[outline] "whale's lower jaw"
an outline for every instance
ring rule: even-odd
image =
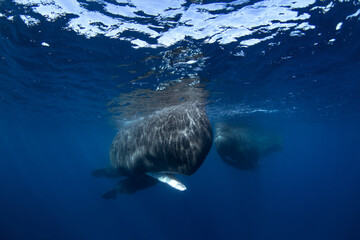
[[[185,185],[180,182],[180,181],[176,179],[174,175],[170,173],[161,173],[147,172],[146,174],[158,180],[159,181],[169,185],[170,186],[180,191],[184,191],[187,189]]]

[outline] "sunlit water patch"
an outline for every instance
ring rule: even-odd
[[[74,31],[87,37],[93,37],[99,34],[132,42],[135,47],[147,47],[170,46],[188,37],[195,39],[201,39],[208,43],[215,43],[227,44],[242,38],[241,45],[248,46],[273,38],[280,31],[289,31],[291,35],[301,35],[306,31],[316,27],[308,23],[311,13],[309,7],[315,4],[315,0],[289,1],[276,0],[266,1],[235,1],[228,3],[206,3],[198,4],[182,0],[164,1],[157,1],[150,4],[146,1],[133,0],[127,1],[118,1],[111,3],[104,1],[89,1],[79,2],[74,0],[70,1],[47,1],[33,0],[29,1],[15,0],[16,3],[23,5],[34,13],[41,14],[48,21],[54,21],[65,17],[69,18],[64,28]],[[28,15],[20,16],[26,24],[30,26],[40,21]],[[123,36],[125,32],[135,32],[145,35],[141,38]],[[262,37],[255,37],[258,33]]]

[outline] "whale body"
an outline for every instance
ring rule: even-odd
[[[257,168],[259,163],[260,158],[262,158],[274,152],[281,150],[282,146],[282,138],[279,136],[266,130],[240,123],[226,122],[220,122],[215,124],[215,135],[214,140],[217,151],[224,163],[241,170],[253,170]]]
[[[158,180],[166,183],[180,190],[187,189],[174,177],[174,173],[188,176],[197,171],[204,161],[211,147],[213,138],[211,125],[206,113],[204,105],[196,102],[185,102],[172,106],[166,107],[140,119],[126,123],[121,128],[116,135],[111,145],[110,152],[110,167],[94,171],[93,175],[99,177],[99,176],[116,177],[124,176],[127,178],[121,182],[113,189],[102,196],[105,198],[115,198],[116,193],[131,193],[136,191],[156,184]]]

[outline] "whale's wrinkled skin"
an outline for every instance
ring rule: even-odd
[[[111,166],[116,169],[125,174],[134,174],[146,172],[164,172],[191,175],[200,167],[210,149],[212,142],[212,133],[211,126],[204,108],[196,104],[190,103],[186,103],[166,108],[157,112],[146,118],[128,124],[121,130],[116,135],[111,146],[110,155]]]
[[[154,185],[157,181],[151,176],[158,175],[153,173],[179,174],[188,176],[196,172],[204,161],[211,147],[213,138],[211,125],[206,113],[204,105],[194,102],[185,102],[172,106],[166,107],[138,120],[128,122],[122,126],[116,135],[112,143],[110,151],[110,168],[97,170],[93,172],[93,176],[105,176],[109,177],[126,176],[127,179],[120,181],[118,185],[111,191],[103,195],[104,198],[115,198],[116,193],[131,193],[144,188]]]

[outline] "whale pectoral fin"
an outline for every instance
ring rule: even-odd
[[[187,189],[185,185],[180,182],[180,181],[176,179],[174,175],[167,173],[158,173],[148,172],[146,174],[158,180],[159,181],[169,185],[170,186],[180,191],[184,191]]]

